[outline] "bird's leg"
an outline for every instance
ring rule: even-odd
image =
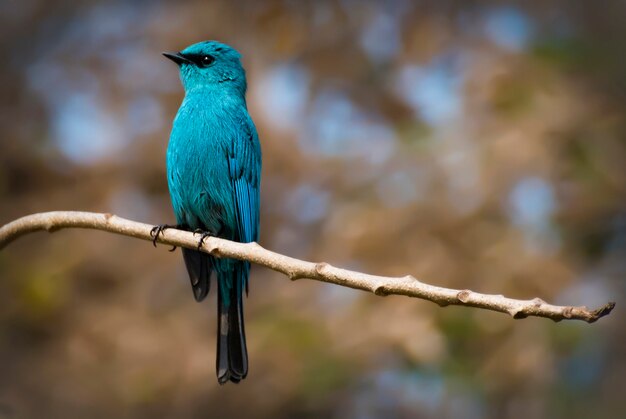
[[[153,236],[152,244],[153,242],[154,247],[156,247],[156,242],[160,233],[161,235],[165,229],[170,228],[174,228],[179,229],[183,227],[184,226],[178,225],[159,224],[161,225],[157,225],[151,229],[150,234],[152,238]],[[168,251],[173,252],[177,247],[178,246],[174,246]]]

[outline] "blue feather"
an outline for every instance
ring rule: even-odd
[[[177,223],[191,231],[199,229],[226,239],[242,242],[257,241],[259,232],[259,200],[261,168],[261,149],[256,129],[247,109],[245,97],[247,85],[245,73],[240,61],[240,54],[229,46],[213,41],[208,41],[192,45],[179,53],[165,55],[179,65],[181,81],[185,89],[185,97],[175,118],[167,151],[167,175],[171,199]],[[247,357],[243,319],[243,289],[247,291],[250,266],[248,262],[216,258],[186,249],[183,253],[196,299],[201,301],[208,292],[212,272],[216,271],[218,286],[218,340],[217,373],[220,384],[229,381],[238,382],[247,376]]]

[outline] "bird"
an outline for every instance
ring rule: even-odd
[[[217,257],[198,251],[207,235],[244,243],[259,241],[260,184],[262,163],[261,148],[256,128],[247,108],[246,97],[247,84],[245,71],[241,62],[241,54],[233,48],[217,41],[204,41],[189,46],[179,52],[164,52],[163,55],[177,64],[185,95],[174,119],[166,153],[167,179],[170,197],[178,228],[202,234],[196,250],[183,248],[182,252],[196,302],[203,301],[208,294],[214,272],[217,280],[217,304],[218,308],[216,370],[218,384],[237,383],[246,378],[248,371],[248,360],[243,313],[243,293],[248,294],[250,267],[249,262]],[[160,232],[171,225],[158,225],[152,230],[155,242]]]

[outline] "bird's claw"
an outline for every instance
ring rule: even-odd
[[[161,234],[163,230],[164,225],[156,225],[158,226],[154,226],[150,231],[150,235],[152,238],[152,243],[155,248],[156,246],[156,242],[158,238],[159,234]]]
[[[177,225],[159,224],[161,225],[157,225],[151,229],[150,234],[150,235],[153,239],[152,240],[153,246],[156,247],[156,243],[160,234],[162,234],[165,229],[170,228],[179,228],[179,226]],[[173,252],[177,247],[178,246],[174,246],[168,251]]]
[[[198,229],[193,232],[196,233],[201,234],[197,247],[197,250],[200,250],[204,243],[204,240],[208,237],[212,237],[216,235],[210,232],[204,231]]]

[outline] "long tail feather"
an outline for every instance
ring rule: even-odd
[[[243,313],[243,291],[249,272],[249,264],[237,263],[231,272],[218,273],[218,324],[217,357],[216,365],[218,381],[221,385],[229,381],[237,383],[247,376],[248,368],[248,362]]]

